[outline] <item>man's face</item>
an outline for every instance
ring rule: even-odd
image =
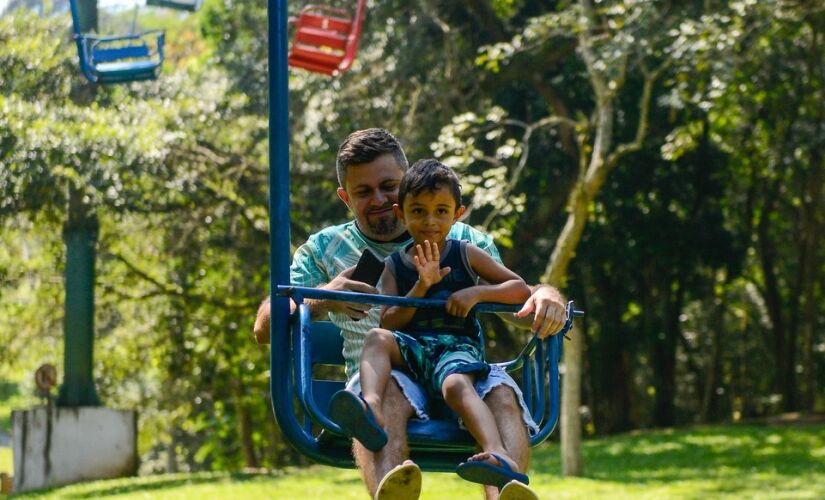
[[[391,241],[406,230],[393,211],[393,206],[398,200],[398,188],[404,172],[391,154],[385,154],[368,163],[352,165],[347,168],[344,188],[338,188],[338,196],[353,212],[360,229],[369,238],[381,241]]]

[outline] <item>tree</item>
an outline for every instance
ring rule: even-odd
[[[492,162],[502,165],[508,160],[514,160],[513,169],[503,168],[500,172],[511,179],[499,205],[510,203],[512,188],[527,163],[531,138],[542,128],[562,126],[572,133],[575,145],[558,144],[575,153],[577,173],[568,194],[567,218],[541,276],[541,281],[564,287],[569,266],[592,212],[592,206],[610,171],[625,157],[640,150],[648,133],[648,119],[655,83],[671,63],[677,49],[667,28],[680,23],[683,13],[660,11],[653,2],[637,1],[594,2],[583,0],[561,10],[529,19],[524,29],[510,40],[487,48],[479,60],[491,69],[498,70],[503,63],[517,61],[522,54],[539,53],[554,63],[569,44],[573,42],[582,64],[583,78],[589,87],[589,97],[578,111],[568,111],[571,107],[554,99],[547,102],[550,115],[528,123],[510,119],[500,113],[491,120],[473,117],[477,126],[458,131],[454,125],[444,136],[458,136],[472,138],[459,142],[459,147],[444,147],[445,152],[451,150],[454,158],[488,159],[475,143],[476,132],[484,130],[487,138],[501,138],[510,126],[524,131],[519,139],[498,140],[510,146],[495,157]],[[565,374],[561,422],[564,475],[581,475],[579,395],[583,337],[575,334],[565,350]],[[623,128],[629,125],[625,109],[620,108],[620,100],[627,89],[628,80],[641,84],[641,92],[632,114],[636,119],[633,135],[616,129],[617,119]],[[554,95],[544,85],[544,95]]]
[[[816,284],[821,273],[821,231],[824,202],[822,188],[825,172],[821,153],[824,139],[822,105],[823,91],[822,42],[825,11],[820,5],[769,1],[756,3],[734,2],[729,11],[707,19],[703,26],[693,26],[695,30],[705,30],[708,42],[704,49],[696,54],[696,67],[706,76],[698,79],[683,79],[678,87],[677,100],[691,106],[706,106],[709,110],[711,133],[732,158],[731,165],[739,174],[731,195],[738,223],[752,231],[753,239],[746,264],[746,278],[756,289],[764,305],[770,333],[769,349],[773,354],[776,372],[771,384],[786,411],[813,408],[816,380],[813,347],[819,322],[817,318],[820,289]],[[688,150],[694,142],[686,128],[681,128],[670,144],[683,143],[676,151]]]

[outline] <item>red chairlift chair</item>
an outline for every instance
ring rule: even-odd
[[[347,10],[317,5],[309,5],[303,8],[298,18],[294,21],[296,30],[288,58],[288,65],[332,76],[336,76],[348,70],[355,58],[363,20],[366,0],[359,0],[354,17]]]

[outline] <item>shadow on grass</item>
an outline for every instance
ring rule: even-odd
[[[99,488],[95,488],[93,484],[77,485],[75,487],[84,491],[73,491],[65,489],[70,487],[66,487],[60,491],[62,498],[69,498],[78,499],[103,497],[131,493],[149,493],[153,491],[175,488],[185,486],[195,486],[200,484],[229,482],[238,483],[259,479],[273,480],[284,476],[282,474],[239,473],[201,473],[180,475],[158,476],[148,476],[138,479],[132,478],[123,480],[121,485],[119,480],[102,482]],[[54,488],[15,495],[13,498],[26,498],[39,497],[60,489]]]
[[[585,443],[584,460],[586,466],[585,477],[606,481],[638,484],[692,480],[725,476],[742,476],[758,473],[767,473],[774,476],[786,476],[789,480],[818,472],[821,465],[821,458],[811,453],[816,449],[825,450],[825,427],[792,428],[788,427],[730,426],[731,427],[705,429],[697,428],[681,431],[652,432],[648,434],[618,436],[601,440],[592,445]],[[559,470],[558,458],[549,453],[535,453],[532,465],[533,470]]]
[[[345,487],[362,485],[362,481],[360,476],[349,478],[342,478],[344,477],[334,479],[330,482],[337,486]]]

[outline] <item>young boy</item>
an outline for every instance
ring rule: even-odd
[[[392,368],[404,368],[434,396],[440,396],[458,414],[483,451],[459,467],[458,472],[465,479],[501,487],[512,478],[527,484],[527,477],[515,471],[516,462],[507,455],[492,412],[474,390],[474,380],[486,377],[491,367],[483,361],[483,351],[477,320],[468,313],[479,302],[522,304],[530,295],[530,290],[522,279],[477,247],[467,242],[447,239],[448,231],[466,209],[461,204],[459,181],[454,172],[436,160],[420,160],[407,171],[400,184],[398,203],[393,209],[400,220],[404,221],[414,241],[406,250],[391,254],[381,280],[382,294],[447,299],[446,309],[391,306],[382,307],[381,328],[370,330],[364,346],[360,366],[362,396],[379,426],[383,427],[385,417],[380,413],[382,396]]]

